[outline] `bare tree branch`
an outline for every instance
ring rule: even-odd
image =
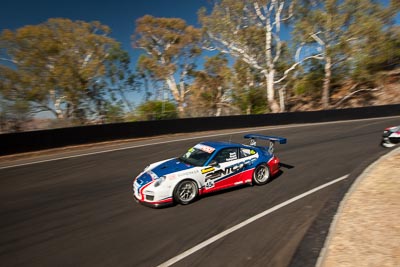
[[[365,92],[367,91],[372,92],[381,90],[384,87],[379,87],[375,88],[366,88],[357,90],[347,95],[337,102],[334,106],[336,108],[338,107],[344,102],[348,99],[352,97],[354,95],[360,92]],[[350,91],[354,90],[359,84],[357,83],[353,85],[349,90]]]
[[[289,69],[285,70],[283,77],[273,82],[276,83],[276,84],[281,82],[287,78],[287,75],[299,65],[305,61],[313,58],[315,59],[319,59],[319,60],[323,59],[322,54],[316,54],[318,55],[313,55],[305,58],[293,64]]]
[[[316,33],[313,33],[310,35],[316,42],[322,46],[325,46],[325,42],[320,38],[319,39],[318,35],[320,32]]]
[[[10,59],[4,58],[0,58],[0,60],[10,62],[16,64],[18,64],[18,61]]]
[[[231,53],[235,56],[241,58],[247,63],[259,70],[260,70],[264,69],[257,62],[254,56],[247,54],[245,50],[238,47],[233,44],[223,40],[215,36],[210,33],[210,37],[216,41],[217,41],[229,49],[231,50],[226,50],[218,49],[218,50],[224,53]],[[222,51],[227,51],[225,52]]]
[[[257,15],[260,20],[265,21],[266,19],[266,18],[262,13],[259,6],[257,1],[255,2],[254,3],[254,7]]]

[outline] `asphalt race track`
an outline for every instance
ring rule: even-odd
[[[19,162],[6,163],[10,166],[0,165],[0,266],[158,266],[218,234],[248,219],[292,198],[335,179],[354,172],[372,162],[388,151],[380,147],[379,143],[383,129],[389,126],[400,124],[400,117],[387,118],[308,125],[295,125],[203,133],[214,137],[196,137],[189,134],[164,137],[156,139],[134,141],[122,145],[131,148],[18,166]],[[190,147],[203,139],[242,142],[244,133],[255,133],[288,137],[288,145],[276,145],[276,153],[286,167],[281,175],[265,186],[246,186],[203,197],[194,203],[184,206],[179,205],[162,209],[148,208],[134,202],[131,191],[133,178],[149,163],[182,154]],[[343,195],[353,181],[355,174],[345,179],[287,205],[213,242],[176,262],[173,266],[293,266],[293,256],[303,257],[304,261],[297,259],[296,262],[307,262],[307,246],[313,242],[304,242],[310,235],[310,230],[332,200]],[[331,221],[333,213],[324,217],[326,221]],[[41,159],[31,158],[22,164]],[[104,150],[108,147],[99,147],[96,151]],[[74,155],[85,152],[74,151]]]

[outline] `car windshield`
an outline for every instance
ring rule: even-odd
[[[179,156],[179,160],[188,164],[196,166],[203,166],[211,156],[215,149],[211,147],[200,144],[199,144],[194,147],[190,148],[185,154],[180,157]]]

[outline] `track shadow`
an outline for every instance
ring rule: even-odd
[[[295,168],[295,166],[287,164],[281,162],[280,165],[280,166],[284,168],[289,169]]]

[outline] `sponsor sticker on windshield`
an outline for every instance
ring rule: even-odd
[[[195,148],[203,151],[210,154],[214,152],[215,150],[215,148],[205,145],[201,144],[197,144],[195,147]]]

